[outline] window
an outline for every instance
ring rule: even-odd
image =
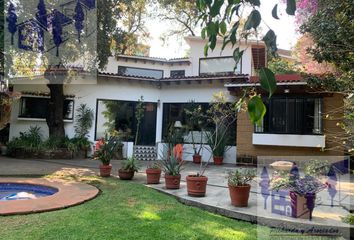
[[[275,96],[266,102],[267,112],[260,126],[255,125],[255,132],[258,133],[299,134],[307,135],[316,134],[322,134],[322,118],[321,114],[322,108],[322,99],[318,98],[294,97],[279,97]]]
[[[115,130],[120,132],[120,136],[123,141],[134,142],[137,128],[136,109],[138,102],[134,101],[106,100],[97,100],[96,125],[95,138],[96,140],[104,137],[106,133]],[[139,130],[138,141],[138,145],[155,145],[156,135],[156,119],[157,103],[145,102],[144,105],[145,111]]]
[[[187,122],[187,117],[185,112],[185,108],[188,103],[163,103],[163,125],[162,138],[165,140],[168,134],[168,129],[177,121],[181,122],[182,126],[186,126]],[[229,126],[229,130],[227,136],[226,136],[230,145],[235,145],[236,141],[236,122],[235,122]],[[197,124],[191,129],[194,133],[195,142],[200,142],[201,139],[198,134],[201,130]],[[202,111],[206,113],[209,107],[209,103],[198,103],[202,106]],[[190,142],[191,138],[190,132],[186,132],[184,136],[185,142]],[[206,131],[209,129],[214,129],[215,125],[208,123]],[[207,144],[205,133],[202,141]]]
[[[31,97],[22,97],[20,103],[20,108],[19,117],[22,118],[32,118],[45,119],[47,115],[49,101],[50,99],[49,98]],[[74,106],[74,100],[69,99],[65,99],[64,102],[63,116],[65,120],[72,120],[73,118]]]
[[[163,70],[146,69],[142,68],[127,67],[123,66],[118,66],[118,74],[120,75],[137,76],[144,77],[148,77],[158,79],[163,78]]]
[[[171,70],[170,73],[170,77],[184,77],[185,75],[185,70]]]
[[[236,69],[235,68],[236,64],[234,59],[232,58],[234,57],[218,57],[216,58],[204,58],[200,59],[200,63],[199,72],[200,75],[215,75],[219,74],[236,73],[241,73],[241,64],[242,60],[238,62]]]

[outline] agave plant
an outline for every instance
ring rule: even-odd
[[[132,157],[124,161],[122,166],[121,170],[125,170],[130,171],[138,172],[139,168],[140,168],[138,162],[136,158]]]
[[[176,176],[180,175],[180,173],[182,170],[183,161],[179,162],[173,155],[171,156],[165,160],[162,161],[162,165],[163,171],[164,171],[166,175]]]

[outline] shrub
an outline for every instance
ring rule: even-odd
[[[228,177],[228,184],[231,186],[244,186],[248,185],[248,183],[256,177],[256,170],[254,169],[236,169],[235,171],[231,172],[229,172]]]

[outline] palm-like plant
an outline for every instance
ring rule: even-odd
[[[80,104],[79,108],[76,111],[76,123],[74,129],[75,127],[75,137],[82,138],[88,137],[87,136],[88,134],[90,129],[92,126],[94,116],[93,114],[93,110],[90,108],[85,104]]]
[[[179,176],[182,169],[183,161],[179,162],[172,154],[170,157],[165,160],[162,161],[162,167],[165,174],[172,176]]]

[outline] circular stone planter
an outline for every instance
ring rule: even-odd
[[[40,185],[58,189],[58,192],[52,195],[35,199],[2,201],[0,204],[0,216],[4,215],[8,215],[25,214],[34,213],[57,210],[80,204],[92,199],[98,195],[99,190],[93,186],[87,184],[75,182],[70,182],[62,180],[41,179],[15,178],[0,178],[0,183],[10,183],[27,184]]]

